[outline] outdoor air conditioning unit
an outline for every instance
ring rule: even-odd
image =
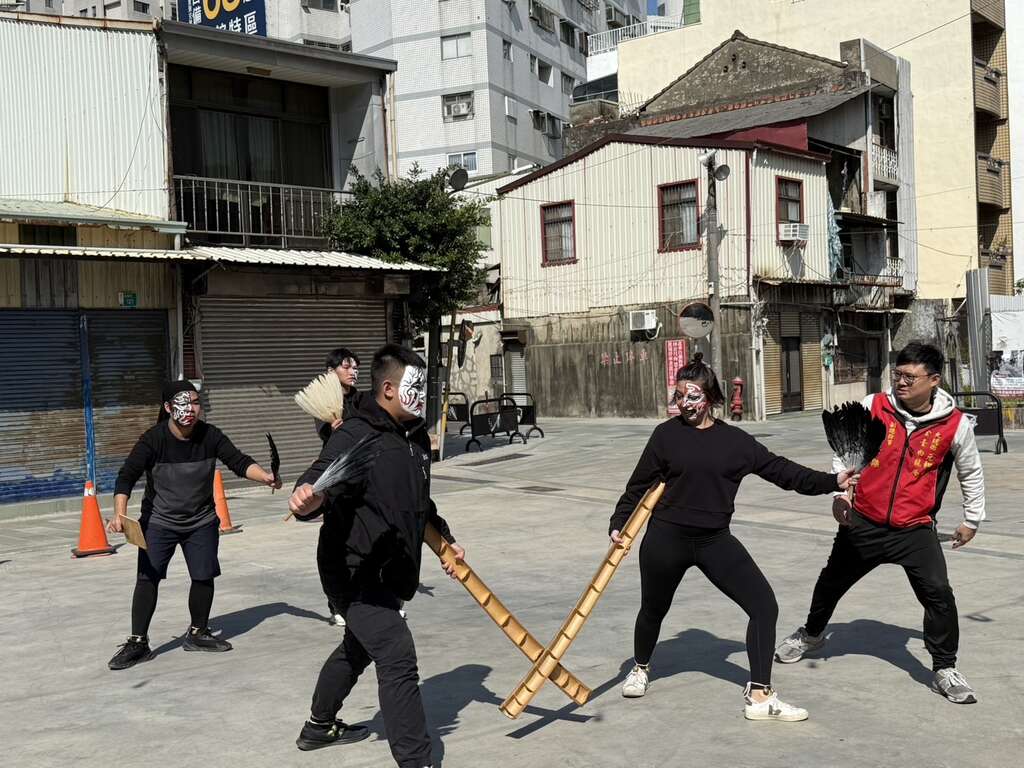
[[[456,102],[450,105],[450,114],[454,117],[460,117],[470,115],[472,112],[472,106],[467,102]]]
[[[809,238],[809,225],[802,223],[780,223],[778,226],[778,239],[783,242],[806,242]]]
[[[658,328],[657,315],[655,310],[631,310],[629,316],[629,328],[631,332],[654,330]]]
[[[543,12],[543,6],[542,6],[534,0],[530,0],[528,14],[530,19],[538,21],[541,20]]]

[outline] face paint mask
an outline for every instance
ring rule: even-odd
[[[698,385],[687,381],[683,393],[676,392],[676,401],[682,415],[689,421],[701,421],[708,407],[708,400],[702,388]]]
[[[426,378],[426,371],[422,368],[407,365],[398,388],[398,399],[403,410],[412,416],[421,417],[425,408],[426,394],[425,388]]]
[[[196,420],[195,414],[192,408],[192,397],[193,393],[190,391],[184,391],[176,394],[171,401],[171,418],[178,424],[183,427],[192,426]]]

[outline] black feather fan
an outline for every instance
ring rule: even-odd
[[[848,402],[829,411],[825,410],[821,415],[828,443],[847,469],[862,470],[878,453],[885,438],[885,428],[883,423],[875,417],[859,402]]]

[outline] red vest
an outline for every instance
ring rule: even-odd
[[[947,416],[918,427],[908,436],[902,417],[896,411],[885,393],[873,397],[871,412],[886,425],[886,437],[879,453],[862,472],[854,497],[853,507],[864,517],[876,523],[898,528],[932,525],[943,495],[953,459],[951,447],[963,414],[956,408]]]

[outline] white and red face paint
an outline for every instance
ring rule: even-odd
[[[198,397],[195,392],[189,390],[176,393],[170,402],[170,412],[171,418],[180,426],[185,427],[189,427],[195,424],[198,413]],[[192,400],[195,395],[196,399]]]
[[[426,369],[413,366],[406,366],[401,380],[398,387],[398,399],[403,411],[415,417],[422,417],[426,400]]]
[[[704,417],[709,407],[709,402],[703,388],[692,381],[680,382],[684,389],[677,389],[675,398],[678,408],[685,419],[690,422],[700,422]]]

